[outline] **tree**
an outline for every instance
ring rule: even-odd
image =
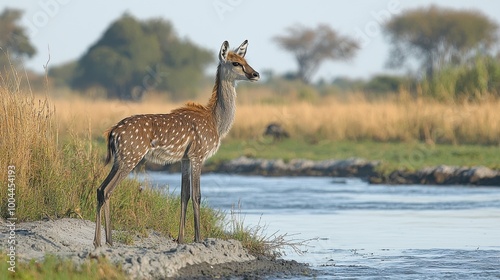
[[[23,57],[32,57],[36,52],[36,50],[30,42],[25,30],[19,23],[22,16],[22,11],[15,9],[10,9],[6,8],[0,15],[0,46],[1,50],[0,57],[0,71],[4,71],[9,64],[10,61],[16,68],[22,60]]]
[[[306,83],[309,83],[312,77],[319,68],[321,64],[326,60],[346,60],[352,58],[359,47],[358,43],[349,37],[340,35],[335,31],[331,29],[328,25],[321,24],[314,28],[310,28],[300,25],[295,25],[286,29],[286,35],[274,37],[274,40],[283,48],[293,53],[298,63],[298,77]]]
[[[141,22],[129,15],[125,14],[108,28],[103,35],[79,60],[74,79],[72,83],[73,87],[83,89],[94,86],[100,86],[106,89],[109,97],[124,99],[140,99],[144,92],[153,88],[160,90],[168,90],[178,95],[193,88],[202,77],[202,71],[207,64],[213,60],[210,52],[196,46],[188,41],[179,39],[174,32],[173,27],[170,23],[159,19],[155,19]]]
[[[448,64],[458,65],[470,59],[479,53],[488,51],[497,41],[497,24],[479,12],[467,10],[458,10],[429,6],[431,7],[411,10],[393,18],[385,24],[384,28],[390,39],[392,46],[388,62],[389,67],[401,67],[411,57],[421,61],[421,69],[425,71],[427,78],[432,79],[436,71]]]

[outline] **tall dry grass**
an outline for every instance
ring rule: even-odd
[[[348,99],[324,98],[319,102],[306,102],[296,101],[279,104],[264,104],[253,101],[239,102],[236,113],[236,119],[228,137],[234,139],[254,139],[261,136],[267,124],[274,121],[283,124],[293,137],[313,142],[324,140],[353,141],[361,140],[382,141],[400,141],[405,142],[418,141],[430,143],[473,144],[496,145],[500,144],[500,101],[476,102],[444,103],[422,98],[412,98],[402,95],[397,98],[382,100],[369,100],[358,94],[354,94]],[[93,100],[77,97],[70,99],[54,100],[57,116],[62,127],[70,127],[75,131],[86,132],[90,127],[94,137],[101,135],[106,129],[126,116],[144,113],[165,113],[183,104],[169,102],[160,98],[153,98],[140,103],[100,100]]]
[[[404,142],[419,141],[430,143],[477,144],[496,145],[500,144],[500,100],[481,103],[442,103],[421,99],[407,99],[376,101],[370,101],[360,98],[343,101],[330,99],[320,103],[297,103],[286,105],[247,105],[239,106],[235,125],[230,133],[230,137],[241,138],[255,138],[262,134],[265,127],[269,122],[278,122],[283,124],[293,137],[304,138],[311,141],[332,140],[345,140],[400,141]]]
[[[92,213],[91,207],[95,191],[95,186],[102,176],[102,164],[92,147],[91,143],[86,144],[78,139],[73,139],[64,145],[59,142],[59,131],[55,116],[55,110],[46,96],[36,96],[28,89],[21,87],[21,79],[14,70],[6,76],[1,76],[0,87],[0,128],[0,169],[0,180],[2,187],[7,181],[7,169],[15,170],[15,176],[13,182],[15,184],[16,216],[19,220],[34,220],[46,217],[57,217],[74,214],[79,215]],[[4,204],[7,194],[7,189],[3,187],[0,195],[0,199]],[[7,217],[6,210],[3,206],[1,216]]]
[[[128,102],[116,100],[91,99],[74,95],[63,99],[57,98],[51,100],[56,109],[55,114],[60,126],[61,131],[73,131],[80,135],[90,132],[96,137],[103,134],[105,130],[119,121],[124,118],[135,114],[154,113],[163,113],[167,112],[182,104],[170,103],[164,99],[158,98],[150,98],[141,103],[133,102]]]

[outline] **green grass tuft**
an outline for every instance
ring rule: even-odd
[[[75,265],[71,260],[64,260],[52,255],[47,255],[42,262],[38,262],[32,261],[28,263],[17,262],[15,269],[15,272],[8,271],[9,266],[5,252],[1,252],[0,263],[0,268],[6,277],[1,279],[40,279],[63,280],[71,279],[76,280],[82,280],[93,279],[100,280],[109,279],[114,280],[129,279],[125,273],[121,269],[121,268],[108,262],[104,257],[97,260],[88,260],[79,266]]]

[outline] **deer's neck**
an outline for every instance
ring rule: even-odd
[[[227,75],[223,71],[219,65],[216,76],[215,83],[211,97],[209,101],[208,108],[212,112],[218,132],[220,138],[223,138],[229,131],[234,121],[236,106],[236,98],[235,81],[231,79],[226,79]]]

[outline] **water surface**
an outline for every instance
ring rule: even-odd
[[[500,279],[500,187],[436,186],[406,185],[400,186],[370,185],[360,180],[322,177],[269,177],[214,174],[203,174],[201,184],[202,196],[205,203],[228,212],[239,204],[247,226],[266,226],[266,234],[288,234],[290,239],[309,240],[308,245],[300,248],[305,252],[301,255],[287,249],[285,258],[308,263],[319,272],[316,279]],[[151,184],[176,193],[180,193],[180,174],[150,173],[136,175],[140,179],[145,179]]]

